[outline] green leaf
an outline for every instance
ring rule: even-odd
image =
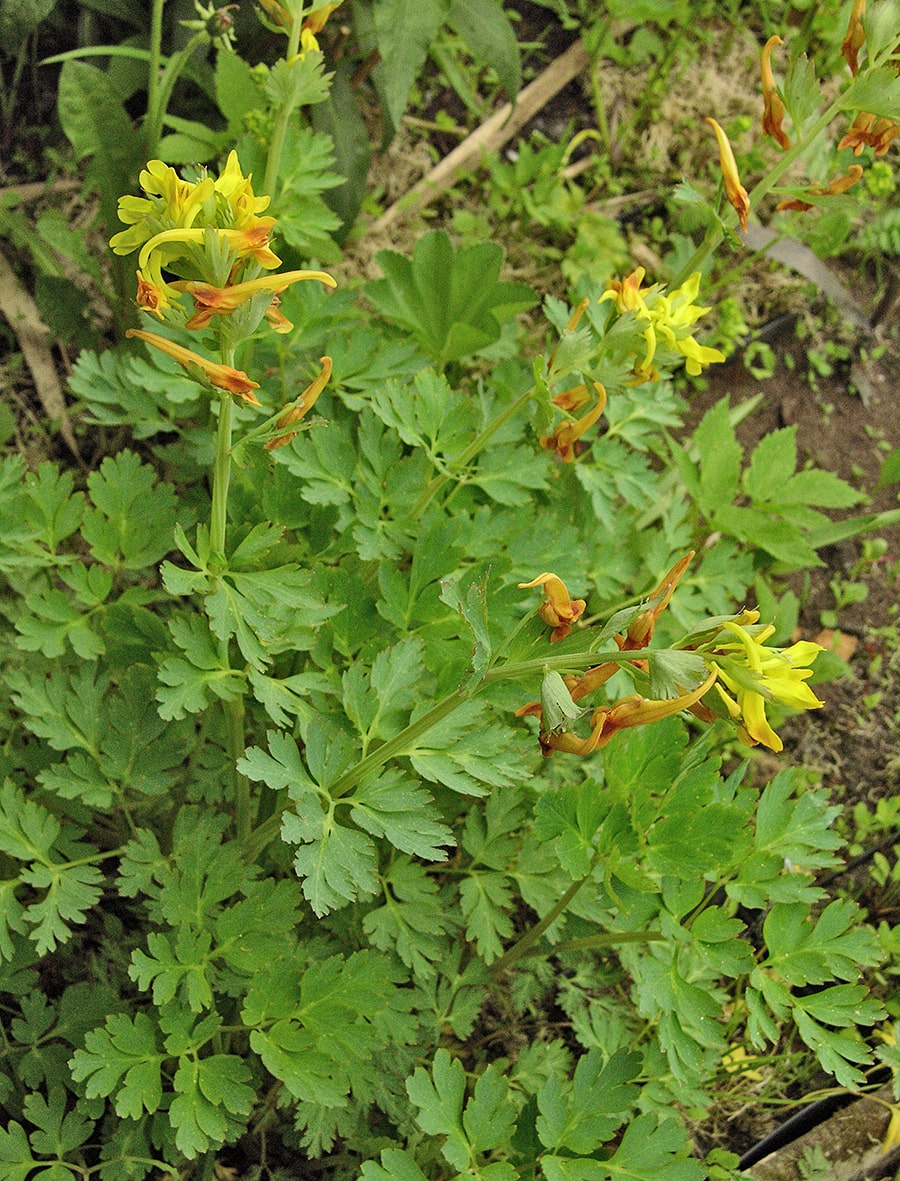
[[[766,918],[763,929],[769,955],[762,965],[769,967],[791,986],[822,985],[835,977],[845,980],[856,980],[861,966],[877,964],[880,960],[880,950],[874,932],[859,924],[860,912],[856,904],[846,899],[837,899],[823,911],[816,922],[811,921],[808,908],[804,903],[780,904],[773,906]]]
[[[539,797],[535,809],[534,832],[540,841],[553,841],[554,849],[561,865],[573,880],[585,877],[590,869],[595,851],[595,838],[600,825],[609,810],[609,804],[603,798],[600,786],[589,780],[576,784],[564,784],[554,791],[545,793]]]
[[[86,567],[78,563],[60,573],[60,577],[75,593],[75,600],[58,590],[51,588],[25,598],[25,605],[30,614],[21,614],[16,621],[16,628],[19,633],[16,646],[25,651],[39,651],[51,660],[62,655],[67,643],[82,660],[92,660],[106,653],[104,638],[91,626],[112,587],[112,575],[101,566]]]
[[[227,121],[230,138],[235,140],[244,129],[244,119],[252,112],[263,106],[263,96],[256,82],[256,74],[250,65],[236,53],[221,52],[216,55],[214,80],[216,104]]]
[[[374,738],[385,740],[395,736],[405,723],[408,711],[415,700],[424,670],[422,640],[409,637],[377,654],[368,675],[360,664],[353,664],[343,676],[344,704],[347,716],[359,732],[365,747]]]
[[[753,854],[741,865],[737,879],[725,885],[727,894],[746,907],[763,908],[774,902],[811,901],[821,896],[821,892],[812,886],[808,870],[833,867],[840,863],[834,852],[844,843],[830,828],[840,809],[828,806],[827,793],[808,789],[794,771],[781,772],[768,784],[761,797],[757,812]]]
[[[900,81],[895,70],[890,65],[861,71],[844,92],[840,99],[841,110],[865,111],[879,117],[897,121],[900,117]]]
[[[61,1086],[51,1088],[47,1099],[41,1093],[33,1093],[26,1096],[23,1105],[24,1114],[36,1127],[29,1137],[33,1149],[40,1154],[61,1158],[83,1144],[89,1137],[93,1129],[93,1122],[86,1119],[77,1111],[66,1111],[67,1099],[65,1089]]]
[[[285,107],[292,110],[300,106],[315,104],[323,101],[328,97],[330,76],[325,73],[324,54],[312,49],[294,57],[291,61],[281,58],[269,72],[265,84],[265,95],[275,107]]]
[[[438,886],[423,867],[402,855],[393,859],[390,867],[380,875],[385,904],[367,912],[363,920],[363,929],[372,944],[383,951],[393,950],[418,981],[433,978],[448,949],[446,933],[454,928],[456,921],[438,895]]]
[[[442,1135],[447,1137],[440,1150],[449,1163],[459,1170],[464,1170],[470,1161],[468,1138],[462,1124],[462,1111],[465,1092],[465,1072],[460,1061],[451,1057],[448,1051],[442,1048],[435,1053],[431,1074],[423,1067],[417,1067],[412,1077],[407,1080],[406,1089],[410,1100],[419,1110],[415,1121],[423,1131],[431,1135]]]
[[[486,242],[455,251],[448,235],[443,231],[430,231],[417,240],[411,260],[393,251],[382,251],[376,256],[386,278],[370,282],[366,288],[366,295],[384,316],[408,329],[439,368],[482,349],[500,338],[500,322],[537,302],[530,288],[498,282],[504,251],[495,243]]]
[[[68,61],[63,64],[59,79],[58,108],[61,125],[79,160],[95,155],[116,163],[120,169],[127,167],[134,153],[138,137],[107,75],[97,68],[80,61]]]
[[[176,1147],[189,1159],[238,1136],[251,1109],[255,1095],[253,1088],[249,1086],[250,1070],[244,1061],[231,1054],[215,1054],[207,1058],[181,1057],[174,1079],[175,1096],[169,1110],[169,1117],[174,1128]]]
[[[380,1155],[381,1165],[371,1160],[363,1162],[361,1169],[362,1181],[426,1181],[425,1175],[410,1155],[405,1150],[388,1148],[382,1150]]]
[[[514,100],[521,84],[521,61],[515,32],[499,0],[452,0],[446,18],[448,23],[459,35],[475,56],[490,64],[496,72],[501,85],[508,98]]]
[[[0,1128],[0,1164],[8,1181],[28,1181],[38,1163],[33,1157],[24,1128],[17,1121],[11,1121],[6,1129]]]
[[[303,257],[315,257],[326,262],[335,261],[336,253],[333,235],[340,227],[340,220],[324,200],[322,194],[334,189],[341,195],[346,187],[345,174],[333,171],[335,143],[319,126],[333,99],[333,91],[327,101],[313,108],[313,115],[317,130],[303,127],[290,128],[282,159],[278,201],[272,206],[272,213],[278,220],[278,233]],[[284,299],[288,318],[293,320],[292,299],[289,295]],[[349,128],[343,128],[343,135],[349,135]],[[358,120],[358,108],[354,108]]]
[[[374,9],[374,27],[381,64],[375,79],[390,126],[388,137],[399,127],[411,87],[420,76],[429,48],[448,13],[450,0],[382,0]],[[403,29],[403,36],[396,36],[399,29]]]
[[[742,456],[742,449],[736,438],[730,419],[728,398],[724,398],[705,414],[692,436],[692,443],[697,449],[700,459],[700,483],[698,505],[708,519],[712,519],[720,508],[731,505],[738,491]]]
[[[211,934],[205,931],[192,931],[186,927],[180,927],[175,936],[150,931],[147,937],[148,954],[139,949],[132,951],[129,975],[141,990],[147,990],[152,986],[154,1004],[160,1006],[165,1005],[179,995],[193,1013],[212,1008],[214,1003],[213,992],[209,974],[209,961],[212,942]]]
[[[124,451],[104,460],[99,471],[92,472],[88,478],[89,496],[95,508],[85,510],[82,533],[96,559],[115,568],[140,569],[157,562],[172,548],[175,523],[175,499],[172,485],[156,482],[155,469],[142,463],[135,453]]]
[[[443,822],[430,794],[412,782],[401,771],[392,771],[364,781],[342,802],[350,805],[352,819],[360,828],[376,837],[384,837],[396,848],[405,853],[432,861],[445,861],[447,857],[446,847],[456,846],[451,829]]]
[[[588,1155],[606,1143],[619,1127],[638,1096],[639,1088],[632,1082],[641,1073],[642,1056],[634,1051],[618,1050],[607,1061],[600,1050],[591,1050],[580,1059],[571,1084],[564,1084],[557,1073],[552,1075],[538,1094],[537,1101],[540,1113],[536,1122],[536,1129],[542,1144],[550,1151],[566,1150],[579,1155]]]
[[[191,713],[196,713],[207,707],[212,697],[227,701],[237,700],[244,692],[245,681],[238,671],[230,668],[223,654],[222,647],[215,641],[205,618],[199,615],[174,614],[168,621],[169,630],[174,641],[184,653],[184,657],[169,657],[163,661],[158,670],[158,678],[161,683],[156,692],[160,715],[164,720],[180,719]]]
[[[475,641],[472,658],[472,672],[476,684],[488,667],[492,653],[492,647],[488,624],[487,591],[487,574],[482,581],[470,583],[464,593],[458,581],[454,577],[441,580],[441,601],[456,610],[471,630]]]
[[[115,1110],[120,1117],[138,1120],[145,1111],[151,1114],[157,1110],[162,1098],[161,1066],[167,1055],[159,1050],[155,1025],[145,1013],[137,1012],[133,1018],[126,1014],[114,1014],[108,1017],[104,1027],[90,1032],[85,1036],[85,1048],[76,1050],[70,1064],[74,1081],[84,1083],[87,1098],[115,1096]]]
[[[797,458],[796,438],[797,430],[795,425],[783,429],[772,431],[765,435],[753,451],[750,462],[742,477],[743,490],[754,501],[763,502],[780,501],[783,488],[795,474]]]
[[[627,1128],[621,1142],[605,1167],[612,1178],[625,1178],[629,1181],[701,1181],[706,1175],[705,1165],[699,1160],[689,1159],[689,1146],[685,1130],[679,1121],[674,1119],[659,1119],[656,1115],[647,1113],[638,1116]]]

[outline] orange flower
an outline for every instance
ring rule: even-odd
[[[855,164],[849,166],[846,173],[831,180],[827,186],[814,186],[807,190],[809,196],[816,197],[825,197],[842,193],[846,191],[860,179],[863,173],[863,167]],[[794,199],[778,203],[776,207],[779,210],[808,211],[813,205],[801,199]]]
[[[872,147],[876,156],[886,155],[892,141],[900,135],[900,122],[894,122],[887,118],[878,118],[869,112],[858,112],[850,131],[839,141],[838,150],[850,147],[856,156],[860,155],[866,146]]]
[[[553,629],[550,639],[551,644],[565,638],[571,631],[571,624],[581,616],[585,609],[586,601],[579,599],[572,601],[565,585],[559,577],[552,573],[546,571],[530,582],[517,585],[522,589],[540,586],[545,588],[546,596],[538,610],[539,617]]]
[[[276,296],[292,284],[307,279],[316,279],[333,288],[338,286],[332,276],[322,271],[297,270],[278,274],[272,274],[221,288],[200,281],[182,280],[171,283],[171,288],[188,293],[193,298],[196,311],[185,326],[190,329],[205,328],[216,314],[229,315],[259,292],[267,291]],[[281,316],[288,329],[293,327]]]
[[[252,390],[259,388],[259,384],[251,380],[246,373],[226,365],[214,362],[157,334],[137,329],[128,329],[124,335],[142,340],[171,357],[186,368],[191,375],[195,376],[198,369],[210,385],[240,397],[249,403],[258,407],[259,403]]]
[[[281,430],[294,425],[300,421],[312,407],[330,378],[332,371],[332,359],[327,355],[319,359],[322,368],[318,376],[295,401],[286,407],[277,419],[276,426]],[[290,432],[275,437],[264,444],[264,448],[270,451],[286,445],[292,441],[297,432]]]
[[[847,31],[841,46],[841,53],[847,62],[853,77],[858,73],[858,54],[865,40],[865,34],[861,20],[866,8],[866,0],[855,0],[851,13]]]
[[[668,605],[677,586],[694,556],[695,551],[690,551],[674,565],[657,587],[648,596],[649,606],[628,624],[625,636],[619,646],[620,650],[632,650],[646,647],[659,617]]]
[[[598,398],[596,404],[580,418],[574,421],[566,421],[559,425],[551,435],[541,436],[539,442],[541,447],[548,450],[555,450],[561,461],[571,463],[575,457],[574,443],[601,417],[606,405],[607,397],[605,389],[600,382],[592,382]],[[572,408],[582,404],[589,397],[586,385],[581,385],[554,397],[551,401],[563,408]]]
[[[747,232],[747,219],[750,209],[748,193],[741,183],[732,149],[725,133],[716,120],[708,117],[705,121],[713,128],[718,144],[726,197],[737,213],[742,231]]]
[[[776,90],[774,76],[771,64],[771,55],[775,46],[784,44],[782,39],[774,34],[766,43],[761,56],[761,77],[764,101],[764,112],[762,120],[763,133],[771,136],[784,149],[790,148],[790,142],[781,125],[785,114],[785,105]]]
[[[610,706],[599,707],[591,716],[591,733],[583,739],[571,732],[555,733],[541,732],[540,739],[543,755],[548,756],[555,750],[583,755],[587,755],[605,746],[619,730],[645,724],[650,724],[681,712],[696,704],[713,685],[717,678],[717,670],[713,669],[702,684],[697,689],[668,700],[651,700],[635,695],[624,698]]]

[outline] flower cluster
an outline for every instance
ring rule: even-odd
[[[333,277],[321,271],[296,271],[260,277],[260,272],[275,270],[281,263],[269,245],[275,218],[261,215],[268,206],[269,197],[254,195],[251,175],[243,176],[236,152],[231,152],[221,173],[215,178],[205,172],[195,183],[181,179],[173,168],[158,160],[150,161],[139,177],[144,196],[123,196],[118,203],[119,219],[129,227],[112,237],[110,244],[115,254],[126,255],[138,250],[137,306],[161,319],[193,329],[206,327],[213,315],[230,315],[259,296],[258,317],[266,314],[276,331],[288,331],[291,326],[277,310],[277,295],[295,282],[312,278],[335,287]],[[180,306],[183,293],[193,296],[195,312],[187,321]]]
[[[612,300],[619,313],[633,312],[641,323],[646,325],[642,334],[646,343],[646,355],[635,365],[634,374],[639,381],[655,380],[660,376],[653,361],[660,344],[683,358],[688,373],[694,377],[701,374],[703,366],[724,361],[724,354],[717,349],[699,344],[691,332],[698,319],[711,309],[696,304],[701,276],[699,272],[693,273],[683,285],[668,294],[658,285],[642,289],[645,270],[640,266],[622,281],[612,281],[600,301]]]
[[[711,635],[701,634],[696,643],[686,642],[681,651],[694,654],[701,670],[691,687],[661,701],[634,694],[597,708],[591,713],[588,733],[582,736],[567,727],[581,712],[575,703],[604,685],[621,666],[622,661],[610,660],[586,670],[581,676],[548,673],[544,683],[550,687],[542,702],[533,702],[517,710],[517,716],[541,717],[540,744],[545,756],[557,751],[586,755],[604,747],[619,730],[651,723],[687,710],[705,721],[712,721],[722,713],[738,724],[740,738],[749,745],[760,744],[779,752],[783,744],[766,717],[766,703],[775,702],[800,711],[819,708],[823,705],[806,683],[821,647],[803,640],[783,649],[765,645],[774,632],[774,626],[758,627],[759,611],[743,611],[739,616],[716,624]],[[690,552],[671,569],[637,614],[632,617],[624,633],[612,638],[621,653],[646,649],[656,623],[694,555]],[[562,580],[547,572],[521,588],[542,585],[548,592],[537,613],[552,629],[551,642],[565,637],[584,609],[584,600],[571,600]],[[705,699],[714,689],[718,713]],[[646,670],[647,660],[637,659],[628,663]],[[550,717],[562,720],[558,727],[547,721]]]
[[[717,637],[699,650],[717,675],[715,688],[730,717],[739,722],[742,739],[750,745],[761,744],[774,751],[780,751],[783,744],[768,722],[765,711],[766,702],[775,702],[797,710],[820,709],[823,704],[805,682],[812,674],[811,666],[822,649],[814,642],[800,641],[784,649],[768,647],[765,642],[775,631],[774,625],[758,626],[759,611],[744,611],[737,619],[724,622]]]

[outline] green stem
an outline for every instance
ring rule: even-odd
[[[272,197],[276,195],[277,180],[288,124],[295,107],[291,100],[286,100],[279,108],[275,117],[267,157],[266,167],[261,192]],[[285,59],[289,64],[297,56],[300,46],[300,41],[305,5],[301,3],[299,10],[294,17],[285,54]]]
[[[512,680],[543,673],[548,667],[564,671],[590,667],[609,661],[627,663],[647,657],[650,650],[644,649],[622,652],[617,649],[608,653],[574,653],[520,662],[489,670],[473,693],[466,694],[459,690],[452,692],[400,732],[357,763],[332,785],[327,794],[334,800],[343,797],[367,776],[377,770],[392,758],[402,755],[414,741],[483,689],[504,680]],[[277,835],[281,824],[281,813],[275,813],[255,829],[248,839],[245,846],[251,859],[255,860],[268,843]]]
[[[176,83],[191,56],[200,45],[208,44],[208,36],[203,33],[197,33],[188,41],[184,47],[171,55],[168,59],[160,77],[158,93],[151,108],[148,100],[148,110],[146,146],[149,159],[156,155],[170,99]]]
[[[492,974],[498,975],[528,953],[530,949],[559,916],[564,912],[581,888],[590,880],[592,875],[590,871],[587,875],[571,884],[546,915],[532,927],[496,961],[491,966]],[[595,854],[591,868],[598,858]]]
[[[223,701],[225,715],[228,753],[233,772],[235,833],[237,838],[242,844],[246,844],[250,838],[252,822],[250,787],[248,778],[237,770],[237,762],[245,754],[244,715],[244,701],[240,697],[234,700]]]
[[[484,447],[493,435],[525,406],[533,396],[534,387],[530,387],[527,391],[518,397],[472,440],[470,444],[452,461],[452,468],[463,469]],[[418,518],[436,494],[452,477],[450,473],[441,473],[433,478],[425,487],[408,514],[408,520],[414,520]]]
[[[761,201],[778,183],[795,161],[803,154],[843,107],[842,95],[828,106],[803,137],[783,154],[777,162],[749,193],[750,209],[755,210]],[[702,270],[706,262],[724,238],[725,231],[717,220],[709,226],[701,244],[680,271],[670,282],[669,286],[674,289],[679,286],[695,271]],[[729,208],[723,213],[722,222],[733,228],[737,221],[737,214]]]
[[[151,24],[150,31],[147,94],[147,111],[145,127],[145,147],[148,158],[155,154],[158,138],[154,135],[159,107],[159,100],[161,73],[161,48],[163,11],[165,0],[153,0],[151,12]]]
[[[230,478],[233,405],[230,396],[226,395],[220,399],[213,477],[210,529],[210,546],[211,560],[224,565],[227,523],[227,501]],[[224,363],[233,364],[233,358],[227,358]]]

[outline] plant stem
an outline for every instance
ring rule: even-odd
[[[411,743],[483,689],[497,682],[541,674],[547,667],[567,671],[577,668],[588,668],[609,661],[627,663],[647,657],[649,650],[639,649],[622,652],[617,649],[608,653],[575,653],[524,661],[489,670],[472,694],[455,690],[410,724],[394,737],[363,758],[329,787],[328,794],[332,800],[339,799],[350,791],[369,774],[377,770],[390,759],[404,754]],[[281,814],[276,812],[254,830],[247,842],[248,856],[255,860],[262,850],[277,835],[281,822]]]
[[[839,97],[825,110],[802,138],[784,153],[777,162],[749,193],[751,211],[755,210],[763,198],[771,191],[797,159],[803,154],[842,108],[843,97]],[[702,269],[707,260],[722,241],[725,232],[721,224],[717,221],[710,224],[700,245],[680,271],[670,282],[670,288],[677,288],[694,272]],[[738,215],[729,208],[723,213],[722,223],[734,227]]]
[[[525,406],[534,394],[534,387],[530,387],[527,391],[514,400],[486,427],[470,443],[451,463],[454,468],[462,469],[481,451],[493,435]],[[441,473],[433,478],[426,486],[410,510],[407,519],[412,520],[418,518],[436,494],[451,478],[451,474]]]
[[[147,92],[147,109],[145,125],[145,150],[147,158],[155,155],[158,139],[158,119],[161,72],[161,48],[163,11],[165,0],[153,0],[151,12]]]
[[[595,853],[590,872],[580,879],[572,883],[549,911],[497,960],[491,966],[492,974],[498,975],[527,953],[533,945],[566,909],[579,891],[592,876],[592,869],[598,857]]]
[[[234,700],[223,701],[226,722],[227,746],[230,761],[233,769],[234,811],[235,832],[238,840],[244,845],[249,840],[251,833],[251,799],[249,779],[237,770],[237,761],[245,754],[244,713],[244,700],[240,697]]]
[[[220,399],[213,476],[210,528],[210,544],[211,560],[224,564],[227,526],[227,502],[230,477],[233,404],[229,395],[225,395]],[[223,360],[225,364],[233,364],[233,356]]]
[[[275,117],[268,152],[265,172],[261,192],[272,197],[276,195],[277,181],[288,123],[295,108],[291,100],[286,100],[279,108]],[[300,41],[305,5],[301,3],[298,13],[294,17],[285,54],[285,59],[289,64],[297,56],[300,46]]]

